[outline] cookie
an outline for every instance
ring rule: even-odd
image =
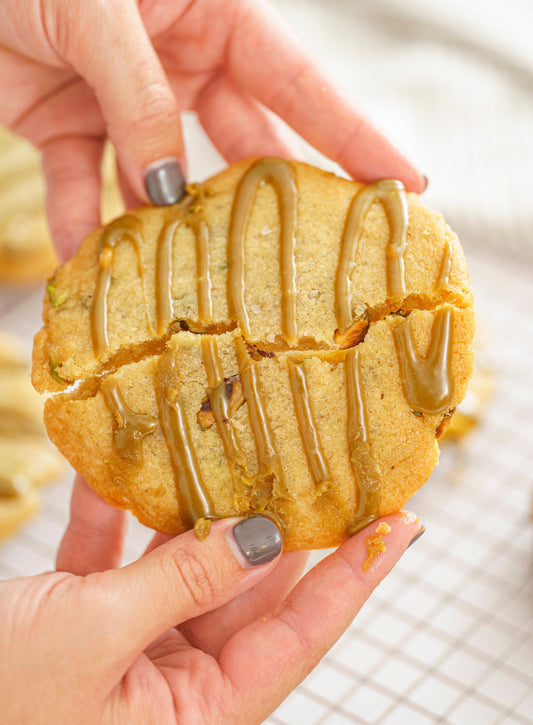
[[[45,199],[46,187],[41,168],[40,153],[27,141],[0,125],[0,150],[2,165],[0,171],[0,281],[18,284],[29,284],[41,281],[53,273],[57,263],[45,215]],[[113,148],[107,145],[102,168],[103,184],[102,207],[102,220],[108,221],[122,213],[124,207],[118,188]]]
[[[64,469],[64,461],[47,439],[42,420],[43,404],[39,395],[32,389],[29,379],[29,365],[22,347],[17,339],[0,330],[0,541],[13,533],[28,519],[32,517],[38,508],[39,498],[37,490],[39,486],[56,478]]]
[[[107,501],[130,510],[146,525],[171,534],[193,527],[203,536],[213,518],[262,512],[280,525],[286,549],[332,547],[379,515],[397,511],[429,477],[438,459],[437,441],[465,392],[472,369],[473,309],[467,267],[459,242],[440,215],[422,205],[415,194],[406,194],[400,182],[386,179],[366,187],[294,161],[263,159],[238,163],[203,184],[189,187],[187,197],[175,207],[137,209],[87,237],[74,259],[58,269],[45,296],[42,327],[35,340],[33,378],[37,389],[56,393],[45,404],[45,420],[51,439]]]

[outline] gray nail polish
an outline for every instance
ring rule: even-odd
[[[263,516],[256,515],[242,520],[233,527],[233,537],[246,561],[252,566],[256,566],[270,562],[279,555],[282,549],[282,537],[276,525],[269,519]]]
[[[150,200],[157,205],[170,205],[178,202],[185,196],[185,179],[179,163],[176,159],[168,158],[150,164],[145,171],[145,187]]]
[[[407,549],[408,548],[413,544],[422,536],[426,529],[423,525],[420,530],[417,533],[412,539],[408,545]]]

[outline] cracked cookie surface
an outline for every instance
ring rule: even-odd
[[[438,213],[425,208],[414,194],[405,194],[398,182],[388,181],[365,187],[296,162],[268,159],[238,163],[204,184],[191,187],[185,201],[169,209],[141,208],[87,237],[75,258],[57,270],[45,300],[43,328],[35,339],[33,380],[38,389],[59,392],[46,402],[45,423],[54,442],[100,494],[114,505],[130,509],[143,523],[171,534],[213,518],[261,512],[279,523],[287,549],[333,546],[379,514],[395,512],[428,478],[438,459],[438,437],[464,394],[472,369],[473,310],[467,268],[459,242]]]

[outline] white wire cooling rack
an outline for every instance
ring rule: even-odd
[[[450,725],[533,724],[533,523],[530,518],[533,487],[533,396],[530,373],[533,359],[531,268],[521,267],[507,259],[468,254],[476,296],[478,315],[485,340],[484,355],[489,357],[496,374],[496,391],[479,426],[462,443],[444,446],[439,467],[426,487],[409,504],[426,525],[426,532],[367,603],[351,627],[313,673],[267,720],[267,725],[428,725],[442,722]],[[41,515],[0,548],[0,577],[11,577],[36,573],[52,568],[56,549],[68,516],[69,480],[65,480],[44,490]],[[14,331],[29,343],[38,323],[41,293],[12,293],[0,291],[0,327]],[[134,521],[128,538],[127,559],[139,554],[150,533]]]

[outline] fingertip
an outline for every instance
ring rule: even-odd
[[[264,516],[255,515],[241,520],[225,530],[226,537],[231,550],[237,560],[243,568],[257,567],[271,562],[282,554],[283,543],[280,531],[272,520]]]
[[[166,206],[178,203],[185,195],[185,177],[179,161],[176,157],[166,157],[153,162],[146,167],[143,172],[144,184],[146,193],[151,202],[157,205]]]
[[[372,587],[376,585],[385,577],[400,559],[411,543],[421,536],[424,528],[416,514],[408,511],[402,511],[376,519],[351,537],[342,547],[353,568],[355,575],[363,579],[370,577],[373,581]]]
[[[80,244],[87,235],[100,225],[101,171],[101,163],[104,143],[101,137],[76,136],[52,139],[42,146],[42,164],[47,187],[46,200],[46,209],[52,238],[61,263],[67,261],[75,252]]]

